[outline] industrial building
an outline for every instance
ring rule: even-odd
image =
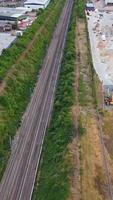
[[[5,32],[13,30],[12,29],[12,25],[7,23],[6,21],[0,21],[0,32]]]
[[[15,42],[17,37],[20,36],[22,36],[24,29],[25,31],[27,27],[31,26],[31,25],[36,18],[35,15],[36,14],[35,12],[31,12],[32,10],[32,9],[21,7],[16,8],[0,7],[0,55],[1,55],[3,50],[9,48],[11,44]]]
[[[44,9],[47,7],[50,1],[51,0],[28,0],[24,2],[24,7],[28,8],[32,8],[33,10]]]
[[[105,5],[113,5],[113,0],[105,0]]]
[[[12,8],[0,7],[0,20],[15,21],[25,18],[26,18],[25,13],[28,11],[26,9],[22,9]]]

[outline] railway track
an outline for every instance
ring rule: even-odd
[[[51,115],[53,105],[55,90],[57,82],[60,66],[62,58],[66,37],[67,32],[71,14],[73,4],[73,0],[66,0],[66,2],[52,39],[51,43],[49,48],[41,70],[39,78],[37,83],[30,103],[25,114],[20,128],[18,132],[18,139],[16,143],[16,147],[14,149],[12,148],[11,156],[8,163],[7,167],[0,185],[0,200],[29,200],[32,198],[32,194],[36,175],[39,164],[44,138],[46,131]]]

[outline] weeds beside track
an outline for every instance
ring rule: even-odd
[[[57,88],[55,101],[53,114],[49,129],[45,139],[40,170],[39,175],[38,173],[34,191],[33,200],[37,199],[40,200],[52,200],[67,199],[70,193],[70,182],[69,177],[72,168],[72,164],[69,156],[68,145],[70,143],[73,132],[73,128],[71,112],[71,106],[73,105],[74,95],[73,89],[74,73],[75,51],[75,46],[73,41],[75,40],[75,6],[74,6],[68,33],[67,38],[66,45],[64,53],[64,58],[61,67],[60,75],[58,84]]]
[[[37,37],[36,38],[33,46],[29,51],[26,57],[19,62],[15,67],[15,69],[13,73],[8,77],[6,87],[4,91],[0,96],[0,178],[1,178],[9,157],[10,153],[10,139],[13,139],[14,135],[15,135],[17,130],[20,125],[22,116],[30,99],[38,74],[42,64],[42,61],[45,55],[47,46],[49,43],[53,32],[64,4],[65,2],[64,0],[60,0],[58,1],[53,1],[50,6],[52,10],[52,19],[50,18],[48,22],[48,26],[45,27],[42,34]],[[35,25],[33,24],[34,29],[36,30],[37,26],[37,24],[35,21]],[[43,18],[43,16],[41,20],[42,22]],[[33,27],[31,27],[30,32],[32,28]],[[48,9],[50,9],[49,6]]]

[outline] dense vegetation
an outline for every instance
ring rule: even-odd
[[[14,45],[1,56],[0,61],[0,76],[4,74],[7,70],[16,60],[19,55],[29,42],[39,27],[45,23],[45,27],[40,35],[38,35],[35,39],[34,45],[29,51],[26,57],[19,62],[15,65],[15,69],[7,81],[5,90],[0,96],[0,178],[1,178],[7,162],[10,152],[10,142],[9,138],[13,138],[15,134],[17,129],[20,124],[23,113],[28,103],[36,81],[38,73],[42,63],[42,61],[46,52],[47,46],[49,43],[55,26],[59,18],[59,15],[65,2],[64,0],[53,0],[50,5],[45,11],[41,13],[39,18],[35,21],[32,27],[26,32],[24,36],[17,41],[15,45]],[[46,21],[49,15],[49,18],[47,22]]]
[[[84,10],[85,6],[85,0],[76,0],[76,15],[80,18],[85,18]]]
[[[70,184],[69,180],[69,176],[72,168],[68,150],[68,144],[70,143],[73,133],[73,129],[71,111],[71,106],[73,105],[74,95],[73,88],[74,74],[75,52],[75,19],[76,21],[75,14],[75,6],[74,6],[72,15],[71,19],[71,23],[69,28],[64,55],[63,61],[61,67],[59,82],[57,88],[53,114],[49,129],[47,134],[45,138],[43,153],[42,163],[40,168],[41,172],[37,179],[35,187],[33,196],[33,200],[62,200],[66,199],[69,195],[70,189],[69,184]]]

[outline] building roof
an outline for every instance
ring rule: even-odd
[[[113,3],[113,0],[105,0],[105,3]]]
[[[26,10],[14,8],[0,7],[0,15],[3,14],[1,15],[8,16],[12,16],[16,14],[18,15],[22,15],[26,13]]]
[[[94,7],[94,4],[91,2],[87,3],[86,2],[86,7]]]
[[[10,8],[4,7],[0,7],[0,19],[5,19],[6,18],[7,20],[8,17],[13,19],[14,17],[15,20],[23,15],[27,12],[25,9]]]
[[[31,12],[33,10],[31,8],[21,7],[16,7],[17,10],[23,10],[25,12]]]
[[[49,1],[47,0],[28,0],[23,3],[25,4],[33,4],[44,5]]]
[[[8,23],[5,21],[0,21],[0,28],[2,26],[3,27],[7,25]]]

